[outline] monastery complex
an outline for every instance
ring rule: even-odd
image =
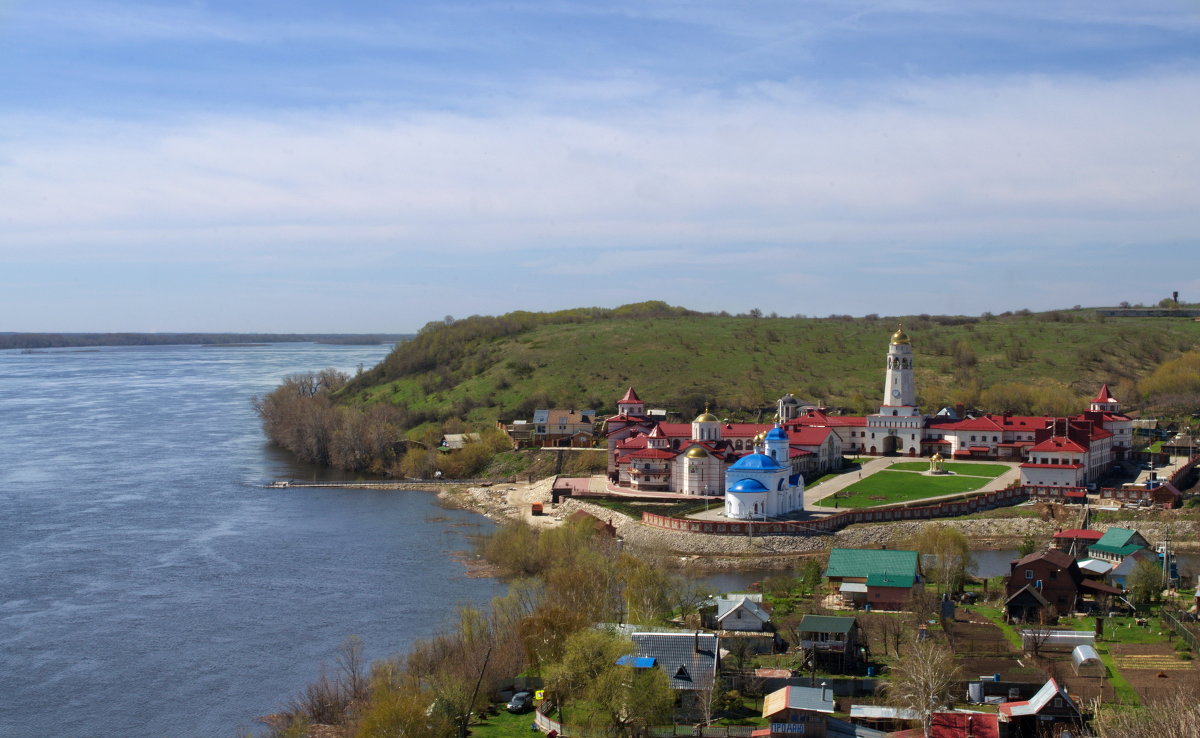
[[[788,394],[779,400],[776,423],[726,423],[707,411],[688,423],[669,423],[647,414],[645,404],[631,387],[617,403],[617,413],[605,420],[609,483],[636,490],[725,497],[726,516],[737,519],[783,515],[803,509],[803,476],[815,477],[841,467],[844,456],[929,456],[938,458],[1019,462],[1022,486],[1079,489],[1095,483],[1132,447],[1132,424],[1104,384],[1086,411],[1070,417],[995,415],[959,418],[946,408],[935,415],[924,414],[917,405],[913,371],[913,351],[909,336],[901,328],[892,335],[886,354],[883,399],[877,413],[864,416],[831,415]]]

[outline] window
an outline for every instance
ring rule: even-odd
[[[686,680],[690,680],[690,675],[687,670],[686,667],[681,665],[675,674],[676,679]]]
[[[1025,569],[1025,579],[1029,580],[1033,579],[1033,572],[1031,569],[1027,569],[1026,571]]]

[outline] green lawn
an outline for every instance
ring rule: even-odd
[[[945,476],[921,476],[905,472],[885,470],[870,476],[849,486],[835,496],[826,497],[819,504],[824,506],[846,508],[858,508],[892,504],[976,490],[985,485],[988,480],[980,477]]]
[[[516,714],[508,713],[501,705],[499,714],[493,717],[487,718],[484,722],[470,725],[470,735],[486,738],[526,738],[531,735],[539,735],[534,731],[529,730],[534,720],[532,713]]]
[[[942,465],[944,469],[957,475],[994,478],[998,477],[1010,470],[1010,467],[996,464],[947,462]],[[929,470],[929,461],[923,462],[901,462],[890,465],[889,470],[917,472],[923,472]]]

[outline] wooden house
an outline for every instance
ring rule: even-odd
[[[1011,564],[1007,586],[1006,613],[1013,621],[1040,622],[1051,622],[1057,617],[1074,611],[1082,595],[1120,595],[1120,590],[1098,581],[1085,578],[1074,558],[1059,550],[1054,549],[1031,554]]]
[[[770,737],[803,735],[815,738],[826,738],[828,717],[834,712],[834,696],[832,690],[826,687],[811,687],[787,686],[764,696],[762,717],[770,722],[770,728],[753,731],[752,736]]]

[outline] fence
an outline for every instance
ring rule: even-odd
[[[931,504],[917,504],[886,506],[849,510],[812,520],[767,522],[714,522],[683,519],[643,512],[642,522],[653,527],[692,533],[723,535],[807,535],[832,533],[853,524],[894,522],[959,516],[1014,504],[1026,500],[1028,496],[1023,487],[1011,487],[1002,490],[944,500]]]
[[[1185,641],[1194,652],[1200,654],[1200,638],[1195,631],[1183,618],[1181,612],[1164,608],[1160,612],[1160,613],[1165,624],[1173,630]]]

